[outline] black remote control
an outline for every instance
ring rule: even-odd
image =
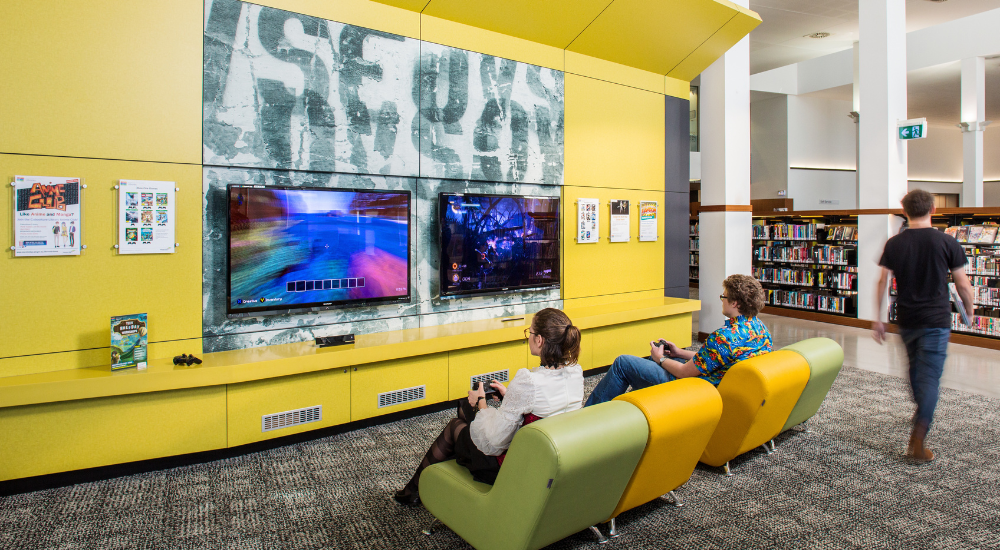
[[[355,338],[354,334],[348,334],[346,335],[334,336],[318,337],[315,339],[317,347],[325,347],[350,344],[355,344]]]

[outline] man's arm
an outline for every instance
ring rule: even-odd
[[[876,319],[872,324],[872,336],[875,341],[881,344],[885,339],[885,326],[881,319],[881,311],[888,284],[889,275],[889,271],[886,267],[881,267],[880,277],[877,284],[877,291],[875,297],[875,311]]]
[[[689,352],[691,355],[685,363],[673,360],[669,358],[664,358],[664,350],[654,342],[651,342],[650,359],[657,363],[669,373],[678,378],[686,378],[700,375],[701,373],[693,359],[695,352]]]
[[[974,314],[975,305],[974,302],[974,291],[970,281],[963,267],[952,270],[952,275],[958,292],[964,303],[967,314],[971,320]]]

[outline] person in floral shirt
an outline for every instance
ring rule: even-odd
[[[626,392],[630,387],[635,390],[683,378],[694,377],[702,378],[717,386],[729,368],[738,362],[772,350],[772,338],[767,328],[756,316],[765,303],[765,293],[757,280],[747,275],[730,275],[723,283],[724,294],[720,295],[723,306],[723,313],[727,318],[725,326],[713,332],[698,352],[681,349],[672,342],[667,342],[662,348],[659,341],[650,342],[650,358],[644,358],[628,355],[622,355],[616,358],[609,371],[593,391],[587,401],[586,406],[609,401]]]

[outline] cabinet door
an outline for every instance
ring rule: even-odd
[[[448,353],[436,354],[359,366],[351,369],[351,420],[354,421],[437,403],[448,400]]]
[[[449,399],[458,399],[467,396],[473,378],[493,374],[493,378],[506,384],[514,377],[518,369],[529,367],[528,358],[529,354],[527,343],[523,341],[519,341],[449,352]]]

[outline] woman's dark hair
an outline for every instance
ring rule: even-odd
[[[725,294],[729,301],[735,302],[741,314],[748,318],[755,317],[764,306],[766,302],[766,295],[759,282],[751,276],[739,274],[735,274],[727,277],[723,282]]]
[[[929,214],[934,206],[934,197],[928,191],[917,189],[907,193],[901,201],[904,212],[909,218],[921,218]]]
[[[574,326],[566,314],[560,310],[552,308],[545,308],[534,315],[531,327],[532,331],[544,338],[540,353],[541,365],[548,367],[559,367],[572,364],[577,362],[580,351],[581,334],[578,328]]]

